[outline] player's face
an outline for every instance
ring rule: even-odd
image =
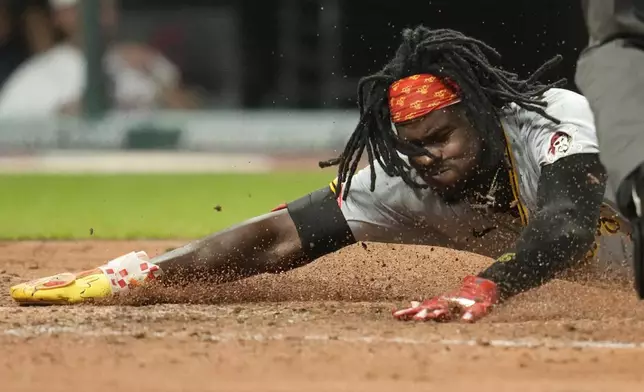
[[[413,157],[409,159],[411,164],[425,182],[437,192],[448,198],[453,198],[463,190],[468,179],[475,175],[482,147],[482,140],[467,118],[464,111],[457,104],[443,109],[432,112],[417,120],[407,123],[397,125],[398,136],[406,141],[426,149],[431,153],[434,158],[429,156]]]

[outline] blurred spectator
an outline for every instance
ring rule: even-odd
[[[30,55],[33,55],[45,52],[55,46],[56,42],[56,37],[54,25],[47,9],[37,4],[28,4],[26,8],[23,12],[22,23],[22,30]]]
[[[85,76],[86,63],[81,48],[83,38],[81,13],[78,4],[80,0],[49,0],[54,25],[64,36],[63,42],[25,61],[9,78],[0,92],[0,116],[40,116],[61,113],[75,115],[80,112],[83,92],[86,83]],[[101,0],[101,24],[107,44],[105,63],[105,69],[111,88],[112,105],[117,109],[192,108],[197,106],[197,98],[183,88],[178,69],[157,51],[143,44],[111,42],[117,25],[118,14],[115,0]],[[34,48],[46,47],[46,38],[33,34],[31,41]],[[31,15],[33,20],[40,17]]]
[[[0,0],[0,88],[8,78],[19,65],[26,58],[27,54],[23,45],[18,36],[18,24],[16,18],[13,17],[11,8],[8,0]]]

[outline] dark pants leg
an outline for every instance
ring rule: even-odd
[[[589,47],[582,53],[578,62],[575,80],[579,88],[588,100],[594,113],[599,141],[601,158],[609,174],[609,189],[617,193],[616,199],[622,213],[632,220],[634,228],[634,264],[636,272],[636,285],[640,298],[644,298],[644,238],[640,238],[644,235],[642,219],[636,214],[635,206],[640,203],[637,196],[632,198],[632,189],[644,188],[644,169],[641,176],[637,174],[644,161],[644,0],[582,0],[590,39]],[[644,199],[644,191],[639,195]]]
[[[578,62],[575,81],[580,90],[589,101],[594,113],[600,145],[601,158],[609,174],[610,189],[616,192],[623,180],[644,161],[644,15],[639,19],[634,4],[639,0],[586,0],[585,5],[586,21],[591,41],[589,47],[582,53]],[[641,0],[642,6],[644,12],[644,0]],[[637,43],[638,37],[641,44]]]

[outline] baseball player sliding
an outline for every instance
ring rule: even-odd
[[[358,91],[360,121],[341,155],[320,166],[339,165],[338,177],[329,185],[265,214],[152,259],[143,252],[129,253],[93,270],[77,274],[65,273],[11,287],[11,296],[21,304],[70,303],[112,295],[157,278],[170,282],[188,282],[206,277],[218,282],[230,281],[261,273],[274,273],[294,269],[358,241],[421,244],[465,250],[493,257],[496,261],[476,275],[464,277],[462,285],[443,295],[412,303],[410,307],[393,312],[401,320],[478,320],[505,300],[582,266],[586,272],[628,274],[628,227],[605,200],[605,171],[599,160],[593,119],[588,103],[581,95],[537,81],[542,73],[559,61],[558,57],[546,63],[527,79],[493,66],[491,60],[500,57],[496,51],[480,41],[451,30],[430,30],[422,26],[403,31],[403,40],[392,60],[379,72],[360,80]],[[359,160],[366,154],[371,165],[358,171]]]

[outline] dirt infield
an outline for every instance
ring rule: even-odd
[[[288,274],[255,277],[242,282],[213,287],[195,287],[181,292],[156,287],[109,304],[62,307],[19,308],[7,296],[10,284],[58,272],[84,270],[129,251],[143,249],[153,256],[181,243],[152,241],[122,242],[0,242],[0,282],[4,294],[0,299],[0,378],[3,391],[113,391],[117,390],[148,391],[358,391],[424,390],[441,385],[441,390],[514,391],[640,391],[644,382],[644,304],[638,304],[630,287],[605,287],[558,281],[514,299],[478,324],[401,323],[391,319],[390,310],[412,299],[430,296],[455,286],[463,274],[477,271],[490,261],[482,257],[430,247],[409,247],[369,244],[355,246]]]

